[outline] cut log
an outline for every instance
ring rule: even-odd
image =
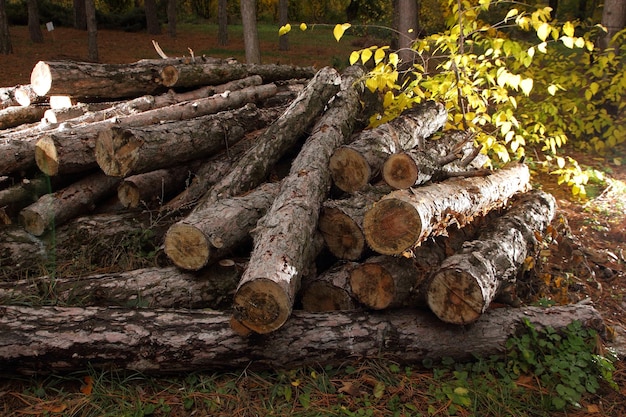
[[[428,137],[444,126],[447,119],[447,113],[443,105],[429,101],[402,113],[399,117],[389,122],[370,130],[366,130],[360,133],[356,140],[350,144],[339,148],[332,155],[329,166],[335,185],[340,189],[347,192],[353,192],[359,190],[379,175],[384,163],[391,154],[416,147]]]
[[[359,264],[355,262],[345,261],[341,261],[321,274],[314,276],[316,277],[303,278],[302,287],[300,292],[302,308],[306,311],[311,312],[323,312],[347,310],[352,310],[357,308],[358,304],[353,294],[349,284],[350,271]]]
[[[18,86],[8,87],[0,87],[0,109],[4,109],[11,106],[18,106],[20,105],[15,98],[15,92],[19,85]]]
[[[550,308],[530,307],[519,309],[500,308],[489,311],[469,328],[442,323],[428,311],[403,310],[373,313],[350,312],[314,313],[295,312],[283,329],[268,335],[243,338],[230,329],[230,313],[188,310],[156,309],[126,309],[102,307],[81,308],[8,306],[0,306],[0,369],[10,369],[15,373],[27,374],[53,372],[83,371],[88,367],[99,369],[127,369],[146,373],[189,372],[242,369],[290,369],[314,364],[339,365],[349,359],[384,358],[406,365],[448,357],[460,361],[503,353],[507,339],[525,329],[524,319],[537,328],[550,327],[558,331],[575,321],[604,335],[606,331],[601,315],[591,305],[577,304]]]
[[[439,138],[425,142],[424,148],[419,146],[412,149],[390,155],[385,162],[382,169],[382,178],[390,186],[395,189],[404,189],[423,184],[429,181],[440,181],[453,176],[467,176],[488,175],[488,170],[477,171],[486,161],[487,157],[483,154],[469,169],[464,163],[471,156],[474,161],[477,156],[472,141],[468,141],[467,133],[456,131],[447,132]]]
[[[35,202],[40,197],[45,194],[50,192],[51,184],[47,178],[41,177],[30,179],[23,178],[20,183],[2,190],[0,190],[0,207],[10,212],[17,211]]]
[[[196,274],[181,271],[175,267],[156,267],[133,270],[127,272],[100,274],[76,278],[63,278],[46,276],[10,282],[0,282],[0,302],[4,305],[16,304],[28,300],[34,304],[38,298],[46,305],[52,302],[56,305],[83,305],[109,307],[176,308],[199,308],[222,309],[227,308],[232,302],[232,296],[241,275],[240,269],[234,263],[224,265],[216,264]]]
[[[8,281],[10,286],[15,287],[14,281],[24,274],[31,272],[39,271],[46,262],[48,253],[43,242],[27,232],[22,227],[15,225],[8,225],[0,228],[0,280]]]
[[[21,85],[16,88],[14,94],[15,100],[22,106],[29,106],[33,104],[39,104],[47,102],[49,98],[40,96],[36,93],[30,84]]]
[[[24,124],[33,123],[37,122],[41,120],[46,110],[46,107],[33,105],[31,106],[13,106],[0,110],[0,129],[6,129]]]
[[[242,139],[246,133],[259,129],[271,123],[274,112],[258,109],[254,104],[248,103],[243,108],[194,118],[187,120],[175,121],[137,128],[112,126],[99,132],[95,145],[95,155],[99,166],[106,175],[123,177],[183,163],[190,160],[208,157],[225,149]]]
[[[52,226],[57,227],[82,214],[92,211],[96,202],[114,192],[121,179],[106,176],[100,172],[89,176],[55,193],[42,196],[36,202],[21,210],[19,216],[19,221],[27,231],[36,236],[40,236]]]
[[[333,255],[340,259],[356,261],[364,257],[368,251],[363,230],[363,221],[365,213],[373,204],[392,190],[386,186],[367,186],[352,194],[349,198],[324,201],[320,214],[318,226],[328,248]]]
[[[357,116],[362,110],[359,99],[364,85],[358,81],[365,74],[360,67],[351,67],[342,75],[342,87],[313,129],[312,133],[291,165],[290,173],[284,180],[279,194],[268,212],[258,224],[254,234],[254,246],[247,269],[243,275],[234,297],[234,319],[257,334],[271,332],[283,325],[292,311],[297,291],[300,287],[301,273],[315,260],[305,255],[311,252],[306,250],[316,233],[319,213],[322,201],[326,199],[331,187],[331,177],[327,169],[330,157],[335,149],[348,141],[355,126]]]
[[[381,254],[398,255],[417,246],[429,236],[446,233],[446,228],[455,223],[461,227],[469,222],[475,217],[483,215],[494,209],[503,207],[513,195],[530,189],[530,176],[528,167],[522,164],[516,164],[500,169],[488,177],[455,178],[439,183],[407,190],[397,190],[387,195],[366,212],[364,219],[364,231],[367,243],[372,249]]]
[[[446,259],[441,266],[440,270],[433,278],[428,287],[427,299],[429,307],[440,319],[448,323],[465,324],[475,321],[485,312],[494,298],[502,291],[513,291],[517,277],[522,268],[527,256],[532,256],[537,245],[537,234],[542,234],[555,215],[556,202],[553,196],[542,191],[534,191],[523,195],[517,205],[502,216],[494,220],[489,229],[480,234],[477,240],[466,242],[460,252]]]
[[[266,183],[246,195],[222,199],[212,206],[212,210],[200,219],[195,224],[177,223],[171,226],[167,231],[164,242],[164,249],[167,256],[180,268],[196,271],[230,253],[235,247],[248,238],[251,230],[256,227],[258,221],[266,212],[276,197],[280,188],[280,183]]]

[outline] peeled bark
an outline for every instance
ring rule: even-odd
[[[83,370],[88,366],[98,369],[125,369],[149,373],[156,373],[244,369],[292,368],[316,364],[340,365],[350,358],[387,358],[406,365],[420,363],[424,360],[450,357],[459,361],[502,353],[507,340],[525,328],[525,318],[536,328],[550,327],[558,331],[577,320],[584,326],[605,334],[604,323],[599,313],[590,305],[578,304],[548,308],[534,307],[490,310],[469,328],[444,324],[428,312],[410,310],[388,311],[383,313],[349,312],[315,313],[296,312],[285,326],[272,334],[242,338],[230,328],[231,314],[218,312],[163,309],[126,309],[103,307],[88,308],[0,306],[0,368],[24,374]]]
[[[379,175],[385,161],[392,154],[415,147],[423,143],[425,139],[444,126],[447,119],[447,113],[443,105],[430,101],[406,111],[393,120],[370,130],[363,131],[351,144],[338,148],[332,156],[329,165],[335,185],[342,190],[348,192],[355,192],[363,187]]]
[[[39,198],[36,202],[21,210],[19,216],[19,221],[27,231],[36,236],[40,236],[53,225],[57,227],[79,215],[92,211],[97,201],[113,193],[120,181],[116,178],[109,177],[101,173],[96,173],[52,194],[47,194]]]
[[[448,226],[457,224],[461,227],[471,221],[475,217],[483,215],[494,209],[503,207],[509,199],[517,193],[530,190],[530,174],[527,166],[519,164],[498,170],[486,177],[456,178],[439,183],[407,190],[397,190],[389,194],[379,201],[365,214],[364,221],[365,236],[369,246],[378,253],[390,255],[398,255],[417,246],[429,236],[444,234]]]
[[[359,98],[363,87],[358,81],[364,71],[357,67],[350,67],[342,77],[342,90],[337,94],[313,129],[312,133],[291,165],[290,173],[284,180],[279,194],[266,215],[258,224],[254,234],[254,246],[247,269],[243,275],[234,298],[234,318],[244,326],[257,333],[271,332],[282,326],[291,313],[302,274],[314,260],[305,256],[311,252],[306,250],[316,233],[319,212],[322,201],[326,199],[331,187],[331,178],[327,168],[330,157],[335,149],[348,141],[355,126],[358,114],[362,111]]]
[[[228,254],[238,245],[247,239],[251,230],[257,226],[257,221],[265,214],[277,195],[280,187],[280,183],[267,183],[247,194],[235,197],[222,199],[213,205],[211,211],[206,214],[194,224],[178,223],[171,226],[167,232],[164,242],[164,249],[167,256],[180,268],[196,271]]]
[[[542,191],[535,191],[525,194],[513,208],[490,224],[488,229],[479,235],[477,240],[466,242],[460,252],[448,258],[442,263],[441,268],[429,284],[427,298],[429,307],[440,319],[449,323],[466,324],[477,320],[487,309],[494,298],[502,291],[512,291],[517,277],[523,266],[527,256],[533,256],[537,241],[536,234],[542,234],[555,215],[556,202],[553,196]]]

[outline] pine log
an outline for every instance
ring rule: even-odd
[[[507,288],[512,289],[527,257],[534,255],[534,248],[538,247],[536,234],[542,235],[555,214],[556,202],[553,196],[539,190],[525,194],[517,205],[501,217],[494,220],[488,229],[479,235],[476,241],[466,242],[460,252],[448,258],[443,262],[439,271],[433,278],[428,287],[427,301],[430,308],[440,319],[448,323],[463,324],[474,322],[486,311],[492,301],[499,293]]]
[[[507,339],[524,330],[525,320],[538,329],[549,327],[559,331],[576,321],[604,336],[606,332],[601,315],[590,305],[578,304],[551,308],[531,307],[520,309],[491,309],[469,328],[442,323],[429,312],[408,310],[390,311],[376,313],[354,312],[312,313],[296,312],[283,328],[269,335],[242,337],[230,329],[230,313],[191,310],[53,307],[0,306],[0,368],[23,374],[76,371],[92,367],[99,369],[126,369],[154,374],[241,369],[288,369],[316,364],[339,365],[350,359],[383,358],[407,365],[448,357],[460,361],[500,354],[504,351]]]
[[[40,270],[47,259],[48,253],[44,244],[41,240],[26,232],[22,227],[15,225],[8,225],[0,227],[0,280],[7,280],[14,281],[18,279],[21,274]]]
[[[434,102],[428,101],[402,113],[398,118],[370,130],[365,130],[351,143],[337,149],[332,155],[329,166],[335,185],[340,189],[347,192],[357,191],[378,176],[387,158],[392,154],[415,147],[423,143],[425,139],[444,126],[447,119],[447,113],[443,105]]]
[[[373,204],[392,190],[386,186],[367,186],[344,199],[329,199],[324,202],[321,210],[318,225],[320,231],[330,252],[338,258],[347,260],[356,261],[363,258],[367,254],[368,250],[363,229],[363,220],[365,213]]]
[[[16,88],[14,92],[14,96],[16,101],[22,106],[29,106],[33,104],[38,104],[43,103],[48,101],[48,97],[43,97],[38,95],[30,84],[21,85]]]
[[[19,102],[15,98],[15,90],[20,87],[19,86],[7,87],[0,87],[0,110],[12,106],[19,106]]]
[[[187,120],[231,109],[237,108],[275,94],[277,86],[271,85],[263,85],[246,88],[242,90],[232,92],[225,97],[219,95],[197,100],[193,102],[184,102],[118,118],[112,118],[75,127],[44,134],[37,144],[35,151],[35,159],[39,168],[48,175],[59,175],[64,173],[79,172],[87,170],[97,164],[97,157],[106,158],[106,149],[99,151],[96,147],[96,139],[101,132],[111,129],[113,125],[118,128],[154,125],[170,120]],[[66,156],[68,161],[64,162]]]
[[[366,212],[364,219],[364,230],[367,243],[372,249],[381,254],[398,255],[417,246],[427,237],[446,233],[447,226],[458,224],[461,228],[475,217],[483,215],[494,209],[503,207],[513,195],[530,189],[528,167],[522,164],[516,164],[500,169],[487,177],[455,178],[443,182],[406,190],[396,190],[385,196]]]
[[[82,214],[92,211],[96,202],[114,192],[121,179],[106,176],[100,172],[89,176],[55,193],[43,195],[36,202],[21,210],[19,216],[19,222],[29,232],[36,236],[40,236],[51,227],[57,227]]]
[[[10,212],[17,211],[34,202],[43,195],[50,192],[51,184],[47,178],[41,177],[30,179],[24,178],[17,184],[2,190],[0,190],[0,207]]]
[[[358,303],[355,298],[349,285],[350,271],[359,264],[355,262],[345,261],[340,261],[324,272],[314,277],[303,278],[300,293],[302,307],[304,311],[311,312],[323,312],[349,310],[353,310],[358,308]]]
[[[64,278],[45,276],[10,282],[0,282],[0,302],[5,305],[19,303],[29,299],[34,304],[38,298],[43,304],[87,306],[196,309],[200,308],[221,309],[227,308],[232,302],[232,296],[242,271],[234,263],[225,265],[216,264],[198,273],[182,272],[175,267],[155,267],[139,269],[118,273],[107,273],[75,278]]]
[[[292,310],[303,272],[313,260],[305,255],[311,252],[306,250],[316,233],[320,207],[330,191],[331,177],[327,169],[330,157],[335,149],[348,141],[356,124],[357,115],[362,111],[360,98],[364,85],[358,81],[365,74],[360,67],[349,67],[341,77],[341,91],[336,95],[323,115],[314,127],[312,133],[291,165],[290,173],[284,180],[279,194],[266,215],[262,218],[254,232],[254,245],[248,266],[243,275],[234,297],[234,319],[252,331],[262,333],[274,331],[284,324]]]
[[[6,129],[24,124],[37,122],[42,119],[46,109],[46,107],[42,106],[33,105],[31,106],[12,106],[0,110],[0,129]]]
[[[99,132],[95,145],[95,155],[99,166],[107,175],[123,177],[183,163],[190,160],[208,157],[222,151],[240,140],[250,131],[259,129],[273,122],[274,112],[258,109],[254,104],[250,103],[239,109],[183,120],[136,128],[112,126]]]
[[[195,224],[177,223],[171,226],[167,231],[164,242],[164,249],[166,254],[174,264],[183,269],[196,271],[217,260],[229,253],[238,245],[249,237],[250,231],[257,226],[257,222],[267,211],[278,194],[280,183],[266,183],[247,194],[220,200],[212,206],[212,210]]]
[[[423,148],[419,146],[412,149],[390,155],[385,162],[382,169],[382,178],[390,186],[395,189],[404,189],[423,184],[429,181],[441,181],[451,176],[466,175],[464,176],[487,175],[489,171],[485,170],[477,171],[487,157],[482,154],[478,162],[471,165],[474,170],[468,171],[468,167],[464,163],[470,156],[474,161],[477,156],[472,141],[468,141],[466,132],[451,131],[434,140],[425,141]]]

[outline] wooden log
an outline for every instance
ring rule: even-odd
[[[446,259],[428,286],[427,302],[430,308],[440,319],[448,323],[463,324],[474,322],[485,312],[496,295],[506,288],[510,291],[514,288],[516,279],[527,257],[532,255],[537,244],[536,234],[542,234],[555,215],[556,202],[553,196],[542,191],[538,190],[526,194],[516,206],[494,221],[487,230],[480,234],[476,241],[466,242],[460,252]]]
[[[195,224],[177,223],[171,226],[165,235],[164,246],[165,253],[174,264],[183,269],[196,271],[217,260],[229,253],[238,245],[249,237],[250,231],[257,226],[257,222],[267,211],[276,197],[280,188],[280,183],[266,183],[247,194],[220,200],[212,206],[212,210]]]
[[[378,176],[385,161],[392,154],[415,147],[438,130],[443,127],[447,119],[447,112],[442,105],[434,102],[428,101],[402,113],[399,117],[389,122],[370,130],[365,130],[351,143],[337,149],[332,155],[329,166],[335,185],[340,189],[347,192],[357,191]]]
[[[0,282],[0,299],[4,305],[19,303],[27,300],[36,305],[38,300],[44,305],[50,304],[70,306],[75,305],[82,306],[162,308],[194,309],[198,308],[221,309],[227,308],[232,302],[232,296],[242,271],[233,262],[224,265],[216,264],[198,273],[182,272],[174,266],[166,267],[152,267],[117,273],[110,273],[70,278],[44,276],[11,282]]]
[[[39,104],[47,102],[49,98],[40,96],[35,92],[31,84],[27,84],[25,85],[21,85],[16,88],[14,92],[14,96],[16,101],[22,106],[29,106],[33,104]]]
[[[368,250],[363,229],[363,221],[365,213],[373,204],[392,190],[386,186],[368,186],[346,198],[325,200],[322,205],[318,225],[320,231],[328,248],[333,255],[340,259],[355,261],[360,260],[367,254]]]
[[[243,106],[247,103],[253,103],[259,99],[273,95],[276,91],[276,85],[266,85],[250,87],[230,93],[225,97],[219,95],[190,102],[184,102],[118,118],[113,118],[68,129],[58,130],[52,133],[45,134],[37,143],[35,150],[35,159],[40,170],[49,175],[59,175],[65,173],[80,172],[90,169],[97,164],[98,156],[106,162],[107,149],[97,149],[97,139],[98,135],[114,126],[118,128],[154,125],[170,120],[187,120]],[[65,158],[69,159],[67,163],[62,162]]]
[[[12,106],[0,110],[0,129],[6,129],[24,124],[39,122],[43,117],[46,107],[33,105],[31,106]]]
[[[34,202],[43,195],[51,191],[51,183],[47,178],[41,177],[30,179],[24,178],[16,185],[0,190],[0,206],[10,212],[17,211]]]
[[[254,234],[254,246],[248,266],[242,277],[234,297],[234,319],[252,331],[259,333],[271,332],[282,326],[291,313],[300,284],[302,273],[314,259],[306,257],[308,252],[305,248],[310,245],[317,229],[318,217],[322,201],[326,199],[331,187],[331,178],[327,168],[330,157],[335,149],[348,141],[355,126],[355,122],[362,109],[359,99],[364,85],[358,81],[365,74],[360,67],[350,67],[341,77],[342,87],[313,129],[312,133],[293,162],[288,176],[284,179],[280,193],[267,213],[258,224]]]
[[[183,120],[142,127],[120,127],[114,126],[100,131],[95,143],[95,157],[102,171],[108,175],[122,177],[180,164],[184,162],[213,155],[227,148],[242,139],[248,132],[259,129],[274,121],[267,116],[273,116],[274,112],[267,112],[250,103],[239,109]]]
[[[352,292],[349,283],[350,271],[359,264],[355,262],[345,261],[340,261],[324,272],[314,277],[303,278],[300,293],[301,302],[303,310],[309,312],[323,312],[347,310],[352,310],[358,308],[358,303]]]
[[[405,189],[423,184],[429,181],[440,181],[453,176],[465,176],[488,175],[488,170],[477,171],[486,160],[486,156],[482,155],[478,162],[472,165],[474,169],[470,170],[464,163],[471,156],[474,161],[477,156],[472,141],[468,138],[466,133],[458,131],[450,131],[435,140],[426,141],[423,148],[419,147],[390,155],[385,162],[382,169],[382,178],[389,186],[395,189]]]
[[[0,87],[0,110],[12,106],[18,106],[19,104],[15,98],[15,90],[20,87],[19,86],[7,87]]]
[[[19,216],[19,222],[29,232],[36,236],[40,236],[52,226],[56,227],[82,214],[92,211],[96,202],[114,192],[119,183],[120,179],[107,176],[102,173],[95,173],[55,193],[43,195],[36,202],[21,210]]]
[[[450,225],[457,224],[461,227],[469,222],[475,217],[483,215],[491,210],[502,207],[514,194],[530,190],[530,176],[528,167],[522,164],[516,164],[500,169],[488,177],[454,178],[443,182],[408,190],[397,190],[385,196],[366,212],[364,219],[364,230],[367,243],[372,249],[381,254],[398,255],[417,246],[429,236],[443,234]]]
[[[40,271],[47,260],[48,254],[44,242],[25,231],[22,227],[15,225],[7,225],[0,228],[0,279],[9,282],[9,286],[15,287],[14,282],[21,276],[31,273]]]
[[[507,340],[525,328],[524,319],[538,329],[549,327],[559,331],[575,321],[602,334],[606,333],[602,317],[591,305],[578,304],[551,308],[531,307],[520,309],[491,309],[469,328],[445,324],[426,311],[403,310],[369,313],[360,311],[321,313],[295,312],[283,328],[268,335],[243,338],[230,329],[230,313],[190,310],[152,309],[126,309],[103,307],[50,307],[0,306],[0,369],[10,369],[15,373],[26,374],[85,370],[87,366],[99,369],[126,369],[154,374],[241,369],[290,369],[314,364],[339,365],[350,359],[373,358],[386,358],[404,365],[419,364],[425,359],[436,360],[446,356],[460,361],[497,354],[503,352]]]

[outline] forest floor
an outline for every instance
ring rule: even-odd
[[[582,166],[599,170],[608,177],[602,184],[588,186],[589,199],[583,200],[574,198],[566,186],[557,184],[556,177],[544,173],[538,168],[534,170],[533,185],[550,192],[557,198],[559,223],[569,237],[558,245],[550,247],[551,254],[541,267],[544,274],[545,287],[536,296],[558,304],[590,298],[601,313],[610,329],[615,330],[614,342],[626,352],[623,330],[626,326],[626,150],[624,146],[607,157],[590,156],[573,150],[569,152]],[[231,56],[243,61],[243,42],[232,34],[228,48],[217,46],[215,30],[194,25],[190,28],[180,27],[177,38],[172,38],[166,33],[156,36],[146,34],[99,30],[98,37],[100,61],[104,63],[126,63],[148,58],[158,58],[151,41],[156,40],[165,52],[173,56],[189,55],[191,49],[194,54],[221,57]],[[87,60],[87,44],[86,33],[72,29],[60,28],[44,33],[45,41],[42,45],[30,42],[26,27],[10,27],[14,53],[0,58],[0,87],[29,83],[30,71],[39,60]],[[355,37],[339,44],[332,37],[330,28],[320,28],[318,32],[301,33],[296,29],[290,38],[291,50],[278,51],[278,38],[270,35],[260,37],[264,63],[292,64],[306,66],[344,65],[351,50],[363,47]],[[626,369],[620,360],[614,376],[620,387],[620,391],[608,393],[603,402],[617,407],[612,409],[616,416],[626,412]],[[593,408],[583,408],[577,411],[569,412],[568,416],[605,415]],[[0,403],[11,394],[14,399],[24,395],[13,391],[5,385],[0,387]],[[26,407],[22,411],[17,411],[14,415],[39,414]],[[311,34],[317,36],[324,31],[318,42],[311,42]]]

